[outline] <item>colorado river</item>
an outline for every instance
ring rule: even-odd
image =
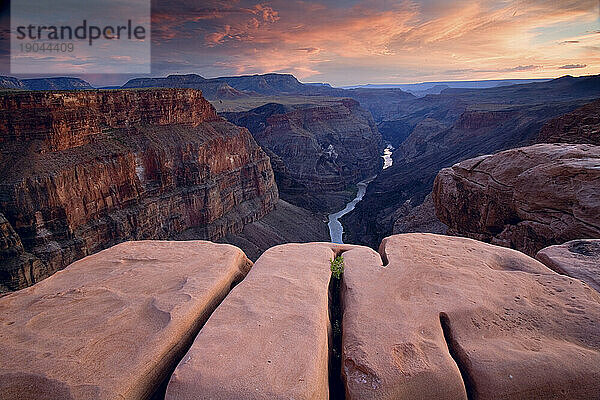
[[[368,184],[372,182],[377,176],[372,177],[362,181],[357,184],[358,190],[356,197],[352,201],[348,203],[344,209],[328,216],[329,220],[328,225],[330,234],[331,242],[336,243],[343,244],[343,227],[339,219],[343,216],[354,210],[356,204],[360,202],[365,195]],[[391,166],[393,161],[391,156],[393,148],[390,144],[384,151],[382,158],[384,159],[383,170]]]

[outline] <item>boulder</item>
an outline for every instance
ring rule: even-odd
[[[536,258],[553,270],[561,274],[566,275],[581,280],[586,283],[591,287],[600,292],[600,240],[587,239],[589,240],[576,240],[568,242],[562,245],[551,246],[543,249],[537,253]]]
[[[379,249],[386,266],[376,252],[363,249],[353,249],[344,253],[345,262],[342,295],[344,305],[342,359],[348,399],[546,399],[555,398],[586,399],[595,398],[600,392],[600,295],[579,281],[555,273],[537,261],[519,252],[469,239],[428,234],[404,234],[386,238]]]
[[[442,222],[449,226],[449,233],[466,236],[519,250],[532,256],[545,247],[580,238],[600,238],[600,199],[598,192],[600,185],[600,146],[581,144],[577,145],[563,144],[540,144],[509,150],[464,161],[442,170],[435,179],[433,197],[437,215]]]
[[[76,262],[49,278],[35,285],[0,298],[0,396],[3,400],[54,399],[66,400],[75,399],[148,399],[168,376],[201,326],[233,285],[244,277],[251,264],[240,250],[232,246],[199,241],[182,242],[141,241],[123,243]]]
[[[192,346],[177,367],[167,387],[166,400],[202,399],[242,400],[255,399],[327,399],[329,395],[328,387],[328,365],[330,320],[328,314],[328,287],[331,274],[328,261],[336,255],[334,244],[288,244],[271,248],[259,258],[245,280],[235,288],[213,314],[194,341]]]

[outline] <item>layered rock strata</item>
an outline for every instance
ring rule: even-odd
[[[24,250],[41,259],[45,266],[33,272],[35,282],[76,260],[125,240],[172,238],[193,227],[197,238],[215,240],[228,234],[240,232],[245,224],[253,222],[272,210],[278,199],[277,190],[269,160],[247,130],[230,124],[217,116],[214,109],[198,91],[190,89],[158,89],[66,92],[22,92],[0,96],[3,117],[0,126],[0,163],[4,180],[0,186],[0,209],[21,239]],[[12,278],[24,272],[15,271]]]
[[[591,145],[539,144],[466,160],[440,172],[435,180],[433,195],[437,215],[442,222],[449,226],[449,233],[463,235],[500,245],[517,249],[533,256],[544,247],[582,238],[600,238],[600,201],[598,195],[600,184],[600,147]]]
[[[371,116],[367,111],[361,108],[358,102],[348,99],[341,99],[326,105],[303,105],[289,106],[272,103],[244,112],[224,114],[229,121],[248,128],[261,146],[274,154],[276,160],[273,164],[278,176],[278,185],[285,191],[293,192],[295,186],[304,187],[303,191],[332,191],[345,189],[348,185],[377,174],[383,164],[379,153],[382,147],[381,137]]]
[[[551,246],[543,249],[537,253],[536,258],[553,270],[561,274],[569,276],[580,280],[586,283],[594,289],[600,292],[600,240],[596,239],[589,239],[585,240],[575,240],[559,245]]]
[[[5,399],[89,400],[96,399],[148,399],[172,370],[201,326],[232,286],[246,275],[251,264],[240,250],[232,246],[199,241],[189,242],[142,241],[123,243],[74,263],[64,270],[33,286],[0,298],[0,398]]]
[[[41,260],[24,250],[21,240],[4,216],[0,213],[0,259],[3,263],[0,269],[0,293],[5,292],[32,285],[32,284],[48,274],[44,264]]]
[[[542,127],[536,139],[537,142],[554,143],[584,143],[600,145],[600,100],[596,100],[585,105],[567,114],[560,116],[549,121]]]
[[[522,253],[469,239],[427,234],[404,234],[387,238],[380,248],[385,268],[376,252],[366,254],[364,249],[345,251],[343,337],[343,368],[348,399],[547,399],[554,398],[589,399],[600,393],[600,338],[597,333],[600,316],[600,296],[581,282],[555,273]]]
[[[271,248],[260,257],[245,280],[238,285],[218,308],[196,338],[193,344],[176,369],[167,388],[166,399],[237,399],[241,400],[290,398],[299,399],[327,399],[329,395],[328,387],[329,320],[328,311],[329,260],[335,256],[335,246],[326,244],[289,244]]]

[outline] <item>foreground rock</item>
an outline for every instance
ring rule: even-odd
[[[600,240],[593,240],[576,240],[568,242],[562,245],[551,246],[543,249],[537,253],[536,258],[553,270],[557,272],[583,281],[596,290],[600,292]]]
[[[167,388],[166,399],[224,399],[324,399],[328,399],[328,360],[329,346],[328,287],[330,278],[329,261],[335,254],[331,244],[288,244],[270,249],[260,257],[245,280],[236,287],[218,308],[196,338],[192,346],[176,369]]]
[[[189,229],[195,229],[197,239],[215,240],[228,234],[240,232],[245,224],[253,222],[270,212],[279,198],[269,160],[247,130],[233,125],[220,118],[199,91],[190,89],[125,90],[61,92],[17,92],[0,94],[0,210],[19,236],[25,251],[40,259],[45,264],[30,275],[37,281],[81,258],[126,240],[169,239]],[[0,259],[0,267],[10,261]],[[19,276],[26,271],[14,271]]]
[[[463,235],[500,245],[517,249],[533,256],[544,247],[580,238],[600,238],[600,199],[598,192],[600,185],[600,147],[591,145],[540,144],[501,152],[464,161],[441,171],[435,181],[433,195],[437,215],[443,223],[449,226],[449,233]]]
[[[346,251],[346,268],[344,273],[343,366],[349,399],[541,399],[558,398],[581,399],[595,398],[600,391],[600,296],[584,284],[553,272],[540,263],[516,251],[486,244],[469,239],[426,234],[405,234],[387,238],[381,246],[381,252],[388,263],[384,269],[376,252],[366,256],[363,249]]]
[[[48,279],[33,286],[0,298],[0,398],[5,399],[43,399],[50,400],[83,399],[148,399],[179,360],[191,340],[216,306],[229,291],[232,284],[244,278],[251,264],[241,251],[232,246],[200,242],[162,242],[152,241],[123,243],[77,262]]]

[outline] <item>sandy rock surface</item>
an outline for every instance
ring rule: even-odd
[[[144,241],[123,243],[78,261],[40,283],[0,298],[0,396],[3,400],[136,399],[148,398],[179,360],[196,331],[230,289],[232,283],[243,278],[251,264],[240,250],[232,246],[199,241],[189,242]]]
[[[245,400],[250,399],[328,399],[328,343],[329,327],[328,304],[328,288],[330,277],[329,260],[334,257],[335,245],[314,243],[310,244],[289,244],[271,248],[259,258],[246,278],[227,297],[212,315],[175,371],[167,389],[166,399],[172,400],[197,399]]]
[[[380,250],[387,264],[384,268],[378,254],[368,250],[351,250],[345,253],[346,267],[344,274],[343,365],[349,399],[467,399],[545,399],[556,398],[585,399],[596,398],[600,392],[600,295],[579,281],[555,273],[537,261],[519,252],[467,239],[429,234],[406,234],[386,238]]]
[[[600,240],[596,239],[590,239],[586,240],[576,240],[568,242],[562,245],[551,246],[543,249],[537,253],[536,258],[553,270],[561,274],[569,276],[583,281],[596,290],[600,292]]]

